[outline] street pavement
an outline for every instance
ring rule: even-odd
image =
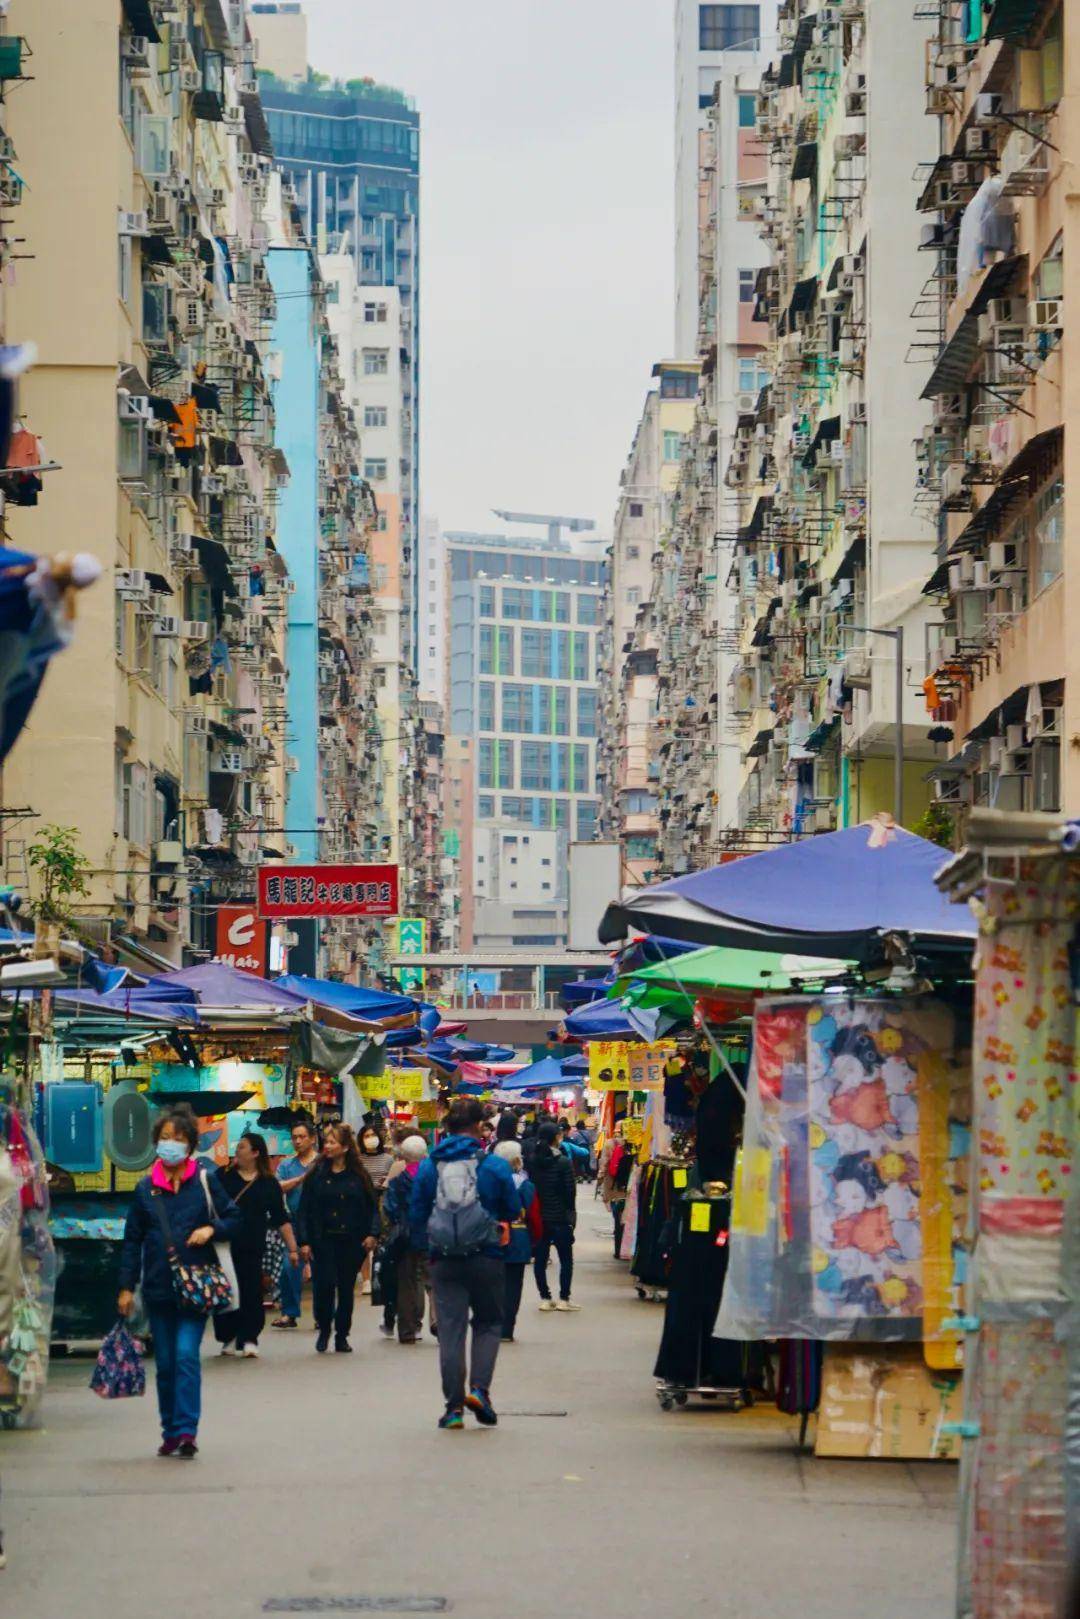
[[[450,1612],[465,1619],[667,1619],[675,1614],[745,1619],[923,1619],[941,1619],[953,1610],[956,1468],[953,1464],[825,1461],[797,1454],[794,1422],[765,1407],[736,1415],[701,1409],[661,1412],[651,1376],[663,1306],[638,1301],[622,1267],[608,1259],[607,1216],[588,1190],[582,1193],[578,1248],[579,1315],[541,1314],[528,1278],[517,1343],[501,1352],[494,1397],[503,1418],[495,1431],[436,1432],[440,1401],[435,1343],[407,1349],[377,1336],[377,1311],[359,1304],[352,1356],[315,1356],[311,1332],[265,1332],[259,1361],[206,1360],[201,1456],[193,1463],[159,1459],[152,1388],[145,1399],[105,1404],[88,1391],[89,1359],[54,1364],[43,1431],[0,1435],[7,1572],[0,1574],[0,1611],[28,1619],[240,1619],[266,1612]]]

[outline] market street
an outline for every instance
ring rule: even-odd
[[[102,1404],[89,1391],[90,1359],[53,1363],[44,1431],[4,1434],[5,1611],[35,1619],[145,1619],[151,1589],[155,1619],[291,1610],[342,1611],[345,1597],[440,1597],[463,1619],[545,1619],[560,1611],[643,1619],[680,1612],[768,1619],[797,1605],[804,1618],[859,1619],[872,1592],[875,1619],[944,1614],[954,1576],[956,1467],[948,1463],[841,1462],[798,1458],[792,1421],[769,1407],[735,1416],[699,1410],[660,1412],[650,1374],[661,1327],[661,1307],[641,1302],[607,1255],[607,1217],[586,1188],[579,1199],[580,1316],[540,1315],[529,1280],[518,1343],[501,1355],[494,1395],[504,1419],[496,1432],[437,1433],[436,1348],[408,1350],[378,1338],[374,1310],[360,1309],[354,1357],[315,1359],[310,1332],[264,1334],[261,1362],[212,1361],[206,1367],[202,1454],[194,1464],[157,1460],[153,1399]]]

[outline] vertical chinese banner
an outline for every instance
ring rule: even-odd
[[[422,955],[426,952],[427,936],[427,924],[424,918],[398,918],[396,925],[396,956]],[[410,967],[399,964],[395,972],[404,993],[411,994],[417,990],[424,990],[425,974],[423,967]]]

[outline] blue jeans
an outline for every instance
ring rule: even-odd
[[[151,1304],[147,1307],[154,1348],[156,1385],[163,1438],[174,1439],[197,1434],[201,1410],[201,1380],[200,1347],[207,1322],[207,1317],[182,1314],[170,1305]]]
[[[283,1316],[299,1319],[302,1311],[301,1294],[302,1296],[303,1269],[302,1264],[293,1265],[286,1256],[282,1266],[279,1283],[280,1310]]]

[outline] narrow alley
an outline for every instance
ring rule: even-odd
[[[794,1422],[768,1407],[735,1416],[699,1410],[660,1412],[651,1377],[662,1307],[638,1301],[622,1269],[608,1258],[606,1214],[585,1189],[580,1196],[579,1247],[581,1315],[539,1314],[530,1280],[519,1336],[501,1355],[494,1392],[502,1420],[497,1431],[436,1432],[440,1402],[433,1342],[412,1351],[378,1338],[375,1310],[360,1309],[352,1358],[314,1356],[311,1335],[266,1333],[261,1361],[212,1361],[206,1366],[202,1454],[195,1465],[157,1459],[154,1399],[102,1404],[88,1390],[91,1359],[54,1362],[44,1431],[8,1435],[5,1478],[6,1612],[51,1619],[77,1611],[90,1619],[144,1619],[151,1600],[155,1619],[227,1614],[365,1611],[392,1597],[391,1612],[451,1611],[461,1619],[545,1619],[565,1611],[631,1619],[696,1613],[766,1619],[796,1609],[806,1619],[860,1619],[871,1593],[875,1619],[917,1619],[947,1612],[954,1578],[956,1468],[948,1463],[839,1462],[797,1455]]]

